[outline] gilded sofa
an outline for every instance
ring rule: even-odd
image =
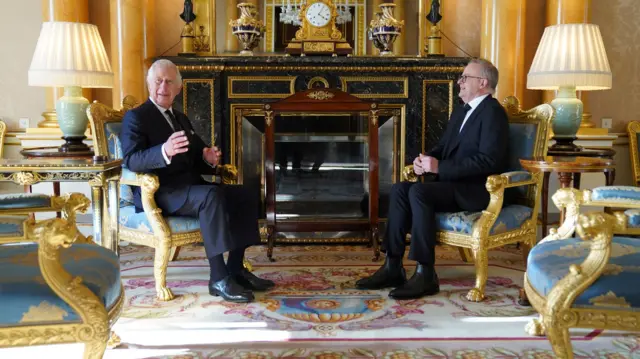
[[[0,305],[3,309],[0,315],[0,347],[10,347],[70,343],[85,343],[84,358],[102,358],[110,337],[110,330],[121,312],[124,299],[124,291],[120,278],[119,260],[115,253],[92,242],[91,237],[84,237],[78,230],[73,213],[86,210],[90,201],[80,194],[69,198],[63,209],[66,219],[56,218],[37,222],[30,217],[24,224],[24,235],[11,245],[6,238],[0,246]]]
[[[119,203],[120,207],[119,229],[120,239],[137,244],[155,248],[154,269],[155,286],[158,300],[167,301],[174,299],[174,294],[166,284],[166,273],[169,261],[174,259],[178,256],[180,246],[194,243],[202,242],[199,222],[196,218],[175,216],[164,216],[155,201],[154,194],[160,185],[158,178],[154,174],[136,173],[123,168],[122,172]],[[123,157],[119,137],[122,124],[122,119],[126,111],[136,106],[137,102],[132,96],[125,96],[121,110],[115,110],[103,104],[95,102],[90,105],[87,111],[94,135],[94,151],[96,156],[101,156],[119,160]],[[231,165],[220,166],[219,175],[224,183],[235,183],[237,176],[237,170]],[[130,186],[137,186],[141,188],[143,212],[136,213]]]
[[[502,103],[508,115],[510,125],[509,132],[509,171],[499,175],[492,175],[487,179],[486,188],[490,195],[490,202],[487,208],[481,212],[437,213],[437,221],[439,226],[438,239],[440,243],[459,247],[462,258],[465,262],[475,261],[476,280],[475,287],[465,295],[468,300],[478,302],[484,300],[488,271],[488,250],[513,243],[522,243],[524,258],[528,256],[528,251],[536,242],[537,218],[542,180],[541,173],[532,173],[522,170],[519,160],[523,158],[546,155],[549,124],[554,115],[554,110],[549,104],[543,104],[526,111],[521,110],[518,99],[510,95]],[[411,165],[406,167],[403,173],[405,180],[418,181]],[[510,203],[504,203],[506,192],[510,192]]]
[[[576,216],[574,226],[580,238],[549,236],[535,246],[529,255],[525,277],[525,291],[531,304],[540,314],[540,318],[534,320],[527,325],[526,330],[530,335],[546,335],[550,342],[557,358],[574,358],[569,333],[569,328],[587,328],[632,331],[640,331],[640,290],[637,285],[637,266],[640,259],[640,239],[614,235],[620,222],[616,217],[603,213],[593,212]]]

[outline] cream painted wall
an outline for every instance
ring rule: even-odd
[[[27,81],[27,74],[39,35],[42,21],[42,13],[41,0],[22,0],[18,1],[0,1],[0,43],[3,49],[0,59],[0,116],[7,123],[9,130],[17,130],[20,117],[30,117],[30,126],[36,126],[41,119],[41,114],[45,109],[45,88],[29,87]]]

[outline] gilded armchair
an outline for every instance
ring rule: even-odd
[[[640,121],[631,121],[627,126],[627,130],[629,141],[629,151],[631,163],[631,167],[634,181],[636,186],[640,186],[640,155],[639,151],[638,142],[640,131]]]
[[[14,347],[71,343],[84,343],[84,359],[102,358],[110,338],[110,330],[120,314],[124,300],[124,291],[120,278],[119,259],[115,253],[94,243],[79,232],[73,214],[63,218],[56,218],[37,222],[31,218],[26,221],[24,237],[15,241],[24,243],[8,245],[8,239],[0,247],[0,307],[4,308],[0,316],[0,347]],[[85,196],[76,196],[67,202],[63,212],[67,211],[86,210],[90,202]]]
[[[149,173],[136,173],[123,168],[122,172],[119,201],[120,207],[119,229],[120,239],[137,244],[155,248],[154,269],[155,286],[158,300],[167,301],[174,299],[174,293],[166,286],[166,273],[169,261],[175,259],[178,255],[180,246],[202,242],[199,222],[196,218],[175,216],[164,216],[155,201],[154,195],[160,185],[157,176]],[[94,151],[96,156],[103,156],[112,159],[121,159],[123,155],[121,149],[119,137],[123,117],[126,111],[136,106],[137,102],[133,97],[127,96],[123,101],[122,110],[115,110],[103,104],[95,102],[90,105],[87,111],[94,135]],[[219,174],[223,183],[235,183],[237,176],[236,168],[229,165],[220,166]],[[143,208],[144,212],[136,213],[133,201],[133,194],[129,186],[140,186]]]
[[[572,359],[573,355],[569,332],[569,328],[586,328],[631,331],[640,331],[640,290],[637,285],[637,264],[640,259],[640,239],[613,235],[619,230],[620,219],[608,214],[593,212],[588,214],[576,215],[575,228],[581,238],[549,236],[535,246],[529,255],[527,269],[525,276],[525,291],[532,306],[540,313],[540,317],[527,324],[526,331],[532,335],[546,335],[557,358]]]
[[[537,217],[542,180],[541,174],[530,173],[522,169],[519,158],[542,156],[546,154],[549,123],[554,115],[553,107],[545,103],[530,110],[522,111],[518,99],[511,96],[502,101],[509,118],[509,172],[487,178],[486,188],[490,195],[490,202],[487,208],[481,212],[438,213],[437,217],[439,242],[458,247],[462,258],[466,262],[475,261],[476,280],[475,287],[465,295],[468,300],[477,302],[484,300],[488,271],[488,250],[513,243],[522,243],[524,258],[536,241]],[[406,167],[403,173],[405,180],[418,181],[411,165]],[[505,204],[505,195],[509,191],[510,202]]]

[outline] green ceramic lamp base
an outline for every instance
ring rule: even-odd
[[[577,139],[576,135],[582,120],[583,106],[582,102],[576,95],[576,87],[560,87],[557,94],[556,98],[550,103],[556,111],[552,124],[554,135],[555,144],[550,147],[551,150],[558,151],[568,151],[572,152],[580,150],[580,146],[575,145],[573,142]]]
[[[86,112],[89,102],[87,99],[82,96],[82,89],[78,86],[66,86],[64,89],[64,95],[57,100],[56,105],[56,109],[57,117],[60,128],[63,133],[62,137],[66,142],[59,148],[59,152],[73,152],[90,151],[90,148],[82,141],[86,138],[85,133],[88,123],[88,118]]]

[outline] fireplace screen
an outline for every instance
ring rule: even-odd
[[[351,220],[368,217],[369,171],[369,153],[368,133],[370,124],[367,116],[355,114],[277,114],[274,119],[275,214],[277,221],[315,220],[332,219]],[[237,162],[242,183],[260,189],[262,196],[262,219],[266,217],[266,212],[265,129],[264,111],[247,109],[238,113],[237,141],[241,149],[238,153]],[[399,181],[402,155],[401,109],[380,109],[377,126],[378,136],[378,171],[379,217],[386,218],[388,197],[392,183]],[[336,237],[337,233],[322,232],[314,235]],[[359,236],[351,232],[342,234],[351,238]]]

